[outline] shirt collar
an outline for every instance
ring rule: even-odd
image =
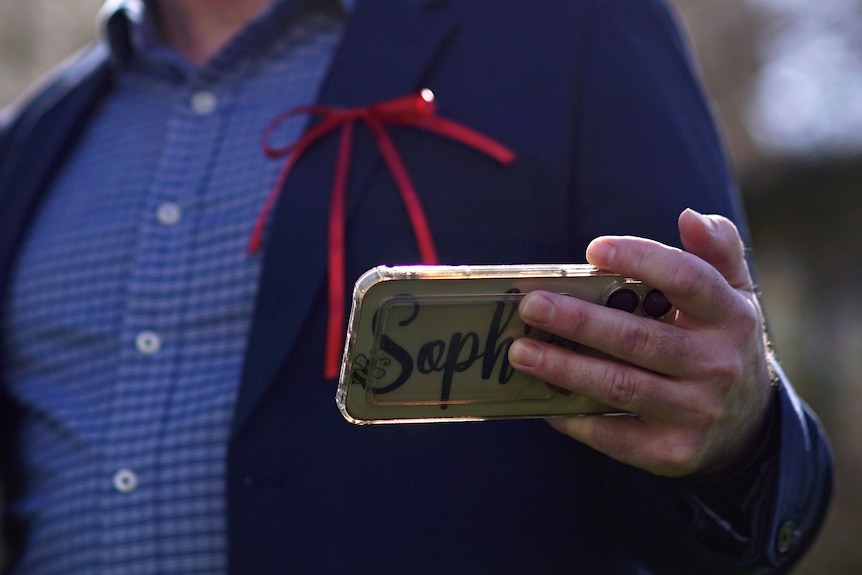
[[[129,61],[137,51],[158,45],[159,41],[151,0],[106,0],[101,9],[98,16],[99,29],[110,50],[113,60],[120,65]],[[274,0],[266,10],[268,14],[280,14],[291,12],[297,7],[308,8],[327,0]],[[352,13],[358,0],[328,0],[336,2],[348,15]]]

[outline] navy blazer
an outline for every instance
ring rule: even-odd
[[[344,422],[334,403],[335,386],[322,376],[326,294],[326,226],[337,136],[313,146],[296,166],[284,188],[265,239],[263,272],[228,450],[228,510],[231,572],[238,575],[288,573],[635,573],[641,564],[658,573],[779,573],[802,554],[819,527],[831,493],[831,460],[822,429],[787,383],[779,391],[780,454],[752,536],[731,550],[698,537],[697,526],[682,516],[676,493],[681,484],[617,464],[534,420],[467,424],[356,427]],[[585,244],[596,235],[624,232],[678,244],[676,218],[684,208],[728,215],[745,229],[721,145],[678,29],[661,0],[401,0],[360,0],[318,99],[326,105],[359,106],[430,88],[436,96],[440,112],[514,148],[518,159],[508,167],[445,137],[406,127],[391,132],[422,198],[442,263],[582,262]],[[4,295],[17,250],[43,194],[93,108],[111,88],[111,65],[101,44],[63,68],[41,92],[5,116],[0,127],[0,298]],[[396,189],[368,132],[357,128],[348,188],[347,255],[349,279],[375,265],[418,262],[415,240]],[[6,482],[15,495],[14,454],[7,454]],[[5,406],[3,423],[14,422],[11,407]]]

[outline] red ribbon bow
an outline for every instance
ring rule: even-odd
[[[248,247],[250,253],[256,252],[261,246],[268,217],[291,170],[305,151],[323,136],[341,128],[337,160],[331,194],[328,235],[329,250],[328,265],[328,292],[329,312],[324,373],[327,380],[338,377],[342,351],[346,294],[345,277],[345,226],[346,184],[351,156],[353,128],[357,121],[362,121],[372,132],[381,155],[394,179],[411,223],[423,263],[436,264],[438,259],[429,225],[419,197],[385,124],[417,127],[449,137],[479,150],[504,164],[512,163],[515,156],[511,150],[496,141],[461,124],[436,115],[433,92],[426,89],[420,93],[362,107],[346,109],[315,105],[292,108],[277,116],[267,127],[262,136],[262,147],[265,154],[274,159],[287,156],[284,166],[256,221]],[[276,147],[269,144],[272,134],[288,119],[301,114],[321,115],[322,120],[296,141],[286,146]]]

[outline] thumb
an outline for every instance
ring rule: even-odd
[[[686,251],[699,257],[717,269],[730,285],[737,289],[752,289],[752,282],[745,256],[745,249],[737,228],[730,219],[717,215],[704,215],[687,208],[679,217],[678,224],[682,244]]]

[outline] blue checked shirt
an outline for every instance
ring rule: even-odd
[[[282,110],[314,101],[346,20],[346,12],[338,2],[279,0],[250,24],[208,64],[198,70],[158,42],[151,10],[141,1],[108,2],[100,17],[117,65],[115,88],[99,108],[53,186],[21,253],[5,315],[7,370],[3,377],[26,413],[21,446],[26,484],[23,496],[9,503],[9,512],[28,521],[30,534],[18,574],[217,574],[226,572],[225,464],[226,444],[259,274],[260,258],[249,256],[245,248],[256,217],[281,165],[264,157],[259,147],[262,130]],[[301,120],[286,126],[285,142],[297,137],[304,126]]]

